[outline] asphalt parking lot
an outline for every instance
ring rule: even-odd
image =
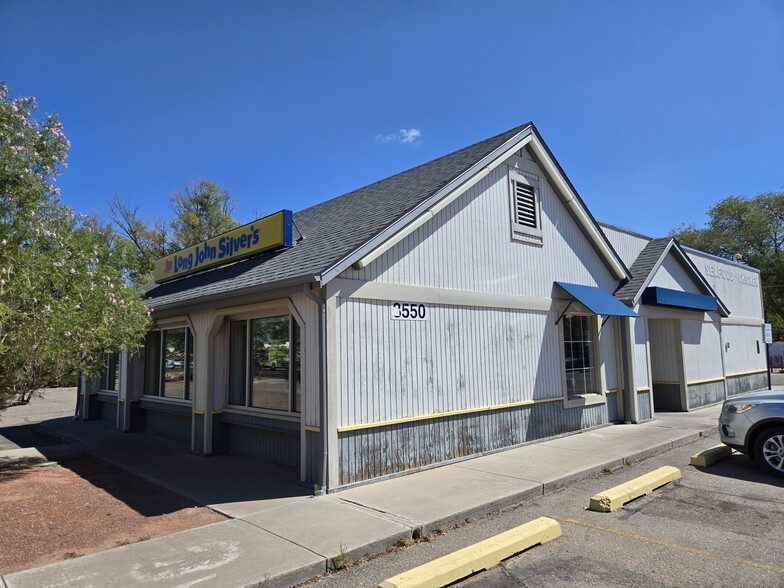
[[[534,500],[528,501],[436,536],[392,553],[358,564],[313,582],[316,586],[375,586],[385,579],[543,515],[560,521],[563,536],[504,561],[501,565],[460,582],[460,586],[685,586],[784,586],[784,480],[771,476],[739,453],[703,469],[688,465],[692,454],[717,444],[718,436],[710,436],[668,452],[586,480]],[[586,510],[591,496],[664,465],[679,467],[683,478],[611,513],[599,513]]]

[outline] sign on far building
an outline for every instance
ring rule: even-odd
[[[764,342],[767,344],[771,344],[773,343],[772,332],[772,327],[770,323],[765,323],[764,326]]]
[[[292,245],[292,213],[289,209],[278,212],[174,253],[155,261],[153,276],[158,283],[212,267],[231,262],[250,256]]]

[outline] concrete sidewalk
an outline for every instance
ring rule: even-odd
[[[640,425],[615,425],[468,460],[319,497],[308,496],[308,491],[297,485],[295,473],[260,461],[233,456],[218,456],[205,459],[190,455],[183,444],[143,433],[123,434],[112,431],[103,423],[73,421],[67,418],[48,420],[43,424],[55,433],[76,439],[78,443],[38,449],[50,459],[70,453],[88,452],[232,517],[227,521],[4,576],[6,586],[128,586],[153,584],[159,586],[289,586],[325,572],[336,558],[356,559],[384,551],[403,539],[431,532],[539,495],[590,475],[697,440],[701,435],[715,434],[720,405],[686,413],[658,414],[656,420]]]

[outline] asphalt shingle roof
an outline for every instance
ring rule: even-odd
[[[626,303],[631,303],[640,291],[648,277],[651,273],[662,254],[672,240],[669,236],[664,238],[659,238],[651,239],[629,269],[632,277],[629,281],[615,292],[615,296]]]
[[[426,200],[466,170],[532,124],[527,123],[520,126],[406,171],[295,213],[293,217],[294,224],[303,237],[290,248],[239,261],[232,264],[155,286],[146,292],[148,303],[152,307],[186,302],[208,296],[217,296],[282,281],[300,278],[305,282],[328,269]]]

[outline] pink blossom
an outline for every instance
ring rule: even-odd
[[[64,335],[66,338],[70,338],[72,335],[73,334],[69,331],[65,331],[64,334]]]
[[[78,272],[77,271],[75,268],[70,268],[69,272],[70,274],[74,274]]]
[[[45,305],[41,312],[43,313],[47,313],[51,311],[50,305]]]

